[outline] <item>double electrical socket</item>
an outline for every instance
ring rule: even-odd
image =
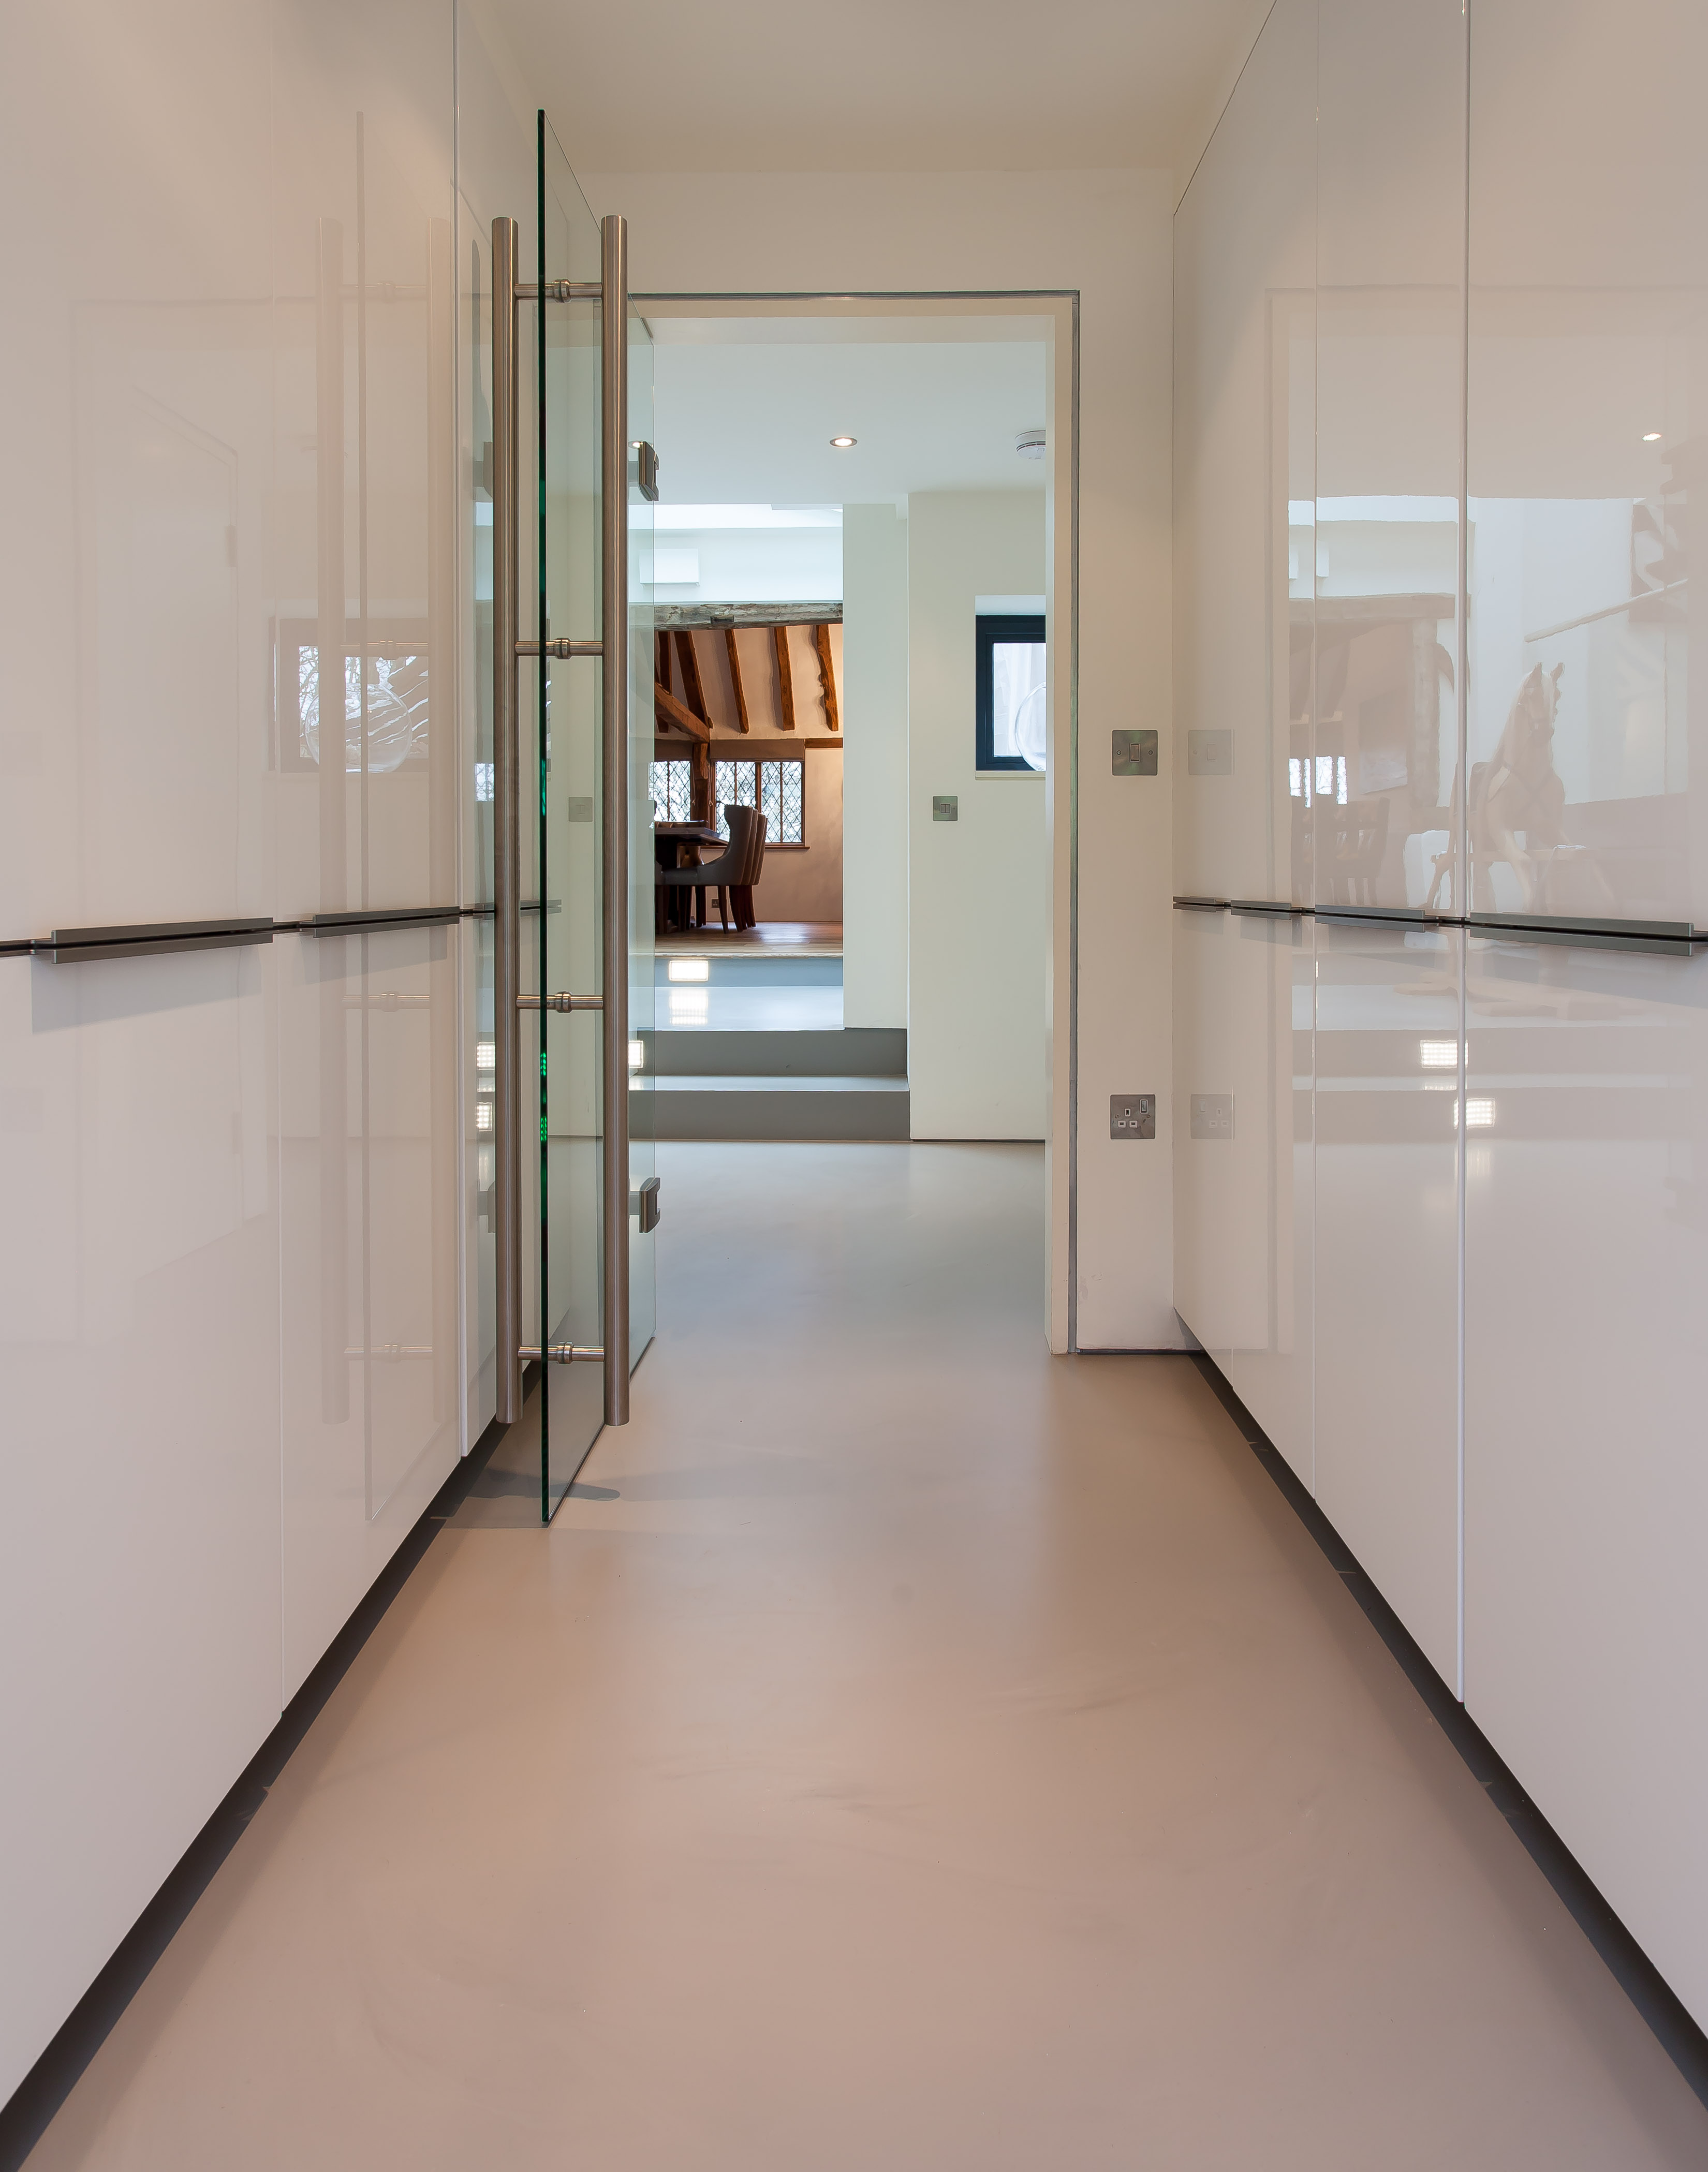
[[[1230,1094],[1194,1094],[1189,1097],[1190,1137],[1194,1139],[1231,1139],[1234,1134],[1233,1096]]]

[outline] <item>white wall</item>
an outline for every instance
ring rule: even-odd
[[[1046,1125],[1045,958],[1046,829],[1043,775],[976,775],[974,723],[976,599],[981,594],[1042,594],[1045,578],[1044,505],[1042,492],[915,493],[908,498],[908,598],[909,916],[908,1048],[912,1133],[915,1138],[1042,1138]],[[934,820],[931,802],[939,794],[957,799],[956,821]]]
[[[843,899],[845,1025],[902,1029],[908,1023],[908,524],[892,505],[847,506],[843,513],[844,612],[843,627],[845,705],[843,771]]]
[[[647,584],[646,595],[658,604],[736,601],[835,601],[843,593],[842,536],[833,513],[815,525],[743,527],[723,524],[700,528],[681,526],[671,515],[675,509],[661,507],[655,536],[655,554],[686,549],[696,553],[698,578],[692,582],[660,578]],[[668,422],[661,401],[659,428],[661,438]],[[663,347],[658,352],[665,357],[676,351]]]
[[[1057,701],[1055,773],[1046,788],[1053,858],[1049,922],[1049,1333],[1053,1348],[1176,1347],[1180,1339],[1171,1303],[1171,1186],[1166,1141],[1171,1094],[1168,806],[1170,682],[1170,180],[1162,170],[953,173],[586,173],[581,180],[596,212],[623,212],[630,221],[633,283],[638,291],[757,293],[1071,289],[1079,294],[1080,411],[1078,718]],[[1058,340],[1051,390],[1060,486],[1046,589],[1066,594],[1070,535],[1070,332]],[[1156,1090],[1161,1121],[1155,1148],[1108,1139],[1109,1094]],[[1149,725],[1163,737],[1162,774],[1154,780],[1111,777],[1110,730]],[[1077,850],[1078,989],[1070,959]]]

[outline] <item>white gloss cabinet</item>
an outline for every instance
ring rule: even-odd
[[[455,11],[393,0],[152,0],[142,9],[95,0],[78,10],[12,11],[0,24],[0,162],[15,206],[6,282],[15,309],[0,374],[15,431],[0,578],[0,943],[81,927],[461,904],[461,830],[480,834],[474,755],[460,746],[459,665],[477,680],[471,458],[458,466],[457,382],[473,315],[457,306]],[[480,1073],[470,975],[478,938],[455,924],[68,965],[0,954],[0,1399],[8,1520],[0,1540],[0,1631],[10,1657],[0,1718],[16,1784],[0,1792],[0,2098],[15,2087],[261,1742],[484,1417],[465,1356],[464,1286],[481,1287],[474,1122]],[[506,115],[531,181],[528,131]]]
[[[1312,497],[1315,8],[1307,0],[1279,0],[1176,217],[1176,363],[1175,829],[1174,889],[1179,894],[1309,902],[1308,870],[1295,867],[1299,842],[1287,784],[1308,681],[1310,566],[1290,587],[1289,504]],[[1307,599],[1302,621],[1293,606],[1299,592]]]
[[[1288,1198],[1274,1105],[1279,973],[1257,970],[1258,922],[1176,913],[1176,1304],[1408,1627],[1698,2019],[1708,2023],[1708,1761],[1699,1720],[1708,1652],[1708,1462],[1700,1451],[1708,1298],[1708,960],[1432,922],[1436,912],[1708,926],[1708,675],[1691,653],[1706,608],[1690,552],[1708,392],[1708,13],[1683,0],[1323,0],[1273,11],[1176,216],[1177,894],[1275,898],[1313,901],[1309,998],[1296,985],[1297,1141]],[[1292,1352],[1282,1345],[1278,1204],[1287,1197],[1296,1234]],[[1192,1096],[1231,1095],[1231,1131],[1193,1137]],[[1191,734],[1230,734],[1226,773],[1193,773]]]
[[[1693,2013],[1708,2014],[1708,1878],[1700,1841],[1708,1818],[1708,1739],[1700,1722],[1708,1628],[1708,1459],[1703,1447],[1708,1380],[1702,1322],[1708,1276],[1708,960],[1641,960],[1477,938],[1468,948],[1468,1102],[1481,1124],[1468,1132],[1466,1272],[1466,1699],[1468,1708]]]
[[[1322,1507],[1447,1683],[1458,1690],[1458,1153],[1461,944],[1459,933],[1336,924],[1318,917],[1316,1042],[1317,1390],[1316,1495]]]
[[[278,1247],[272,1153],[273,958],[266,948],[62,965],[0,958],[0,1218],[12,1236],[0,1257],[0,1383],[7,1513],[0,1538],[0,1645],[5,1651],[5,1788],[0,1790],[0,1913],[8,1960],[0,1974],[0,2085],[10,2093],[274,1724],[279,1711]]]
[[[1314,1236],[1312,1099],[1312,938],[1308,921],[1184,910],[1174,915],[1177,1001],[1175,1046],[1176,1304],[1181,1317],[1213,1356],[1255,1418],[1307,1485],[1312,1482],[1312,1259]]]

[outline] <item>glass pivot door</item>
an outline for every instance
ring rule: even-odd
[[[634,448],[651,437],[652,376],[649,336],[628,298],[624,222],[594,220],[544,112],[537,116],[536,261],[515,266],[511,384],[530,389],[531,414],[512,414],[515,490],[494,492],[494,739],[503,737],[506,705],[498,681],[509,675],[511,762],[496,748],[498,1048],[496,1107],[514,1145],[498,1140],[499,1418],[520,1417],[525,1368],[536,1365],[541,1515],[549,1523],[603,1425],[627,1422],[629,1374],[654,1332],[656,1194],[649,1124],[630,1126],[631,1083],[651,1045],[654,995],[651,809],[647,782],[652,738],[650,605],[650,516]]]

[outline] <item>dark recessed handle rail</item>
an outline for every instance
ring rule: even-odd
[[[459,906],[409,908],[361,910],[320,913],[299,923],[302,933],[318,938],[374,932],[383,929],[446,925],[458,922],[463,915]]]
[[[1310,909],[1288,901],[1235,899],[1228,901],[1227,909],[1235,915],[1279,918],[1296,918],[1306,915]]]
[[[1183,911],[1222,911],[1228,909],[1228,901],[1220,897],[1177,895],[1172,899],[1173,909]]]
[[[185,951],[267,944],[272,942],[276,924],[267,917],[56,929],[48,938],[31,940],[30,954],[54,965],[169,954]]]

